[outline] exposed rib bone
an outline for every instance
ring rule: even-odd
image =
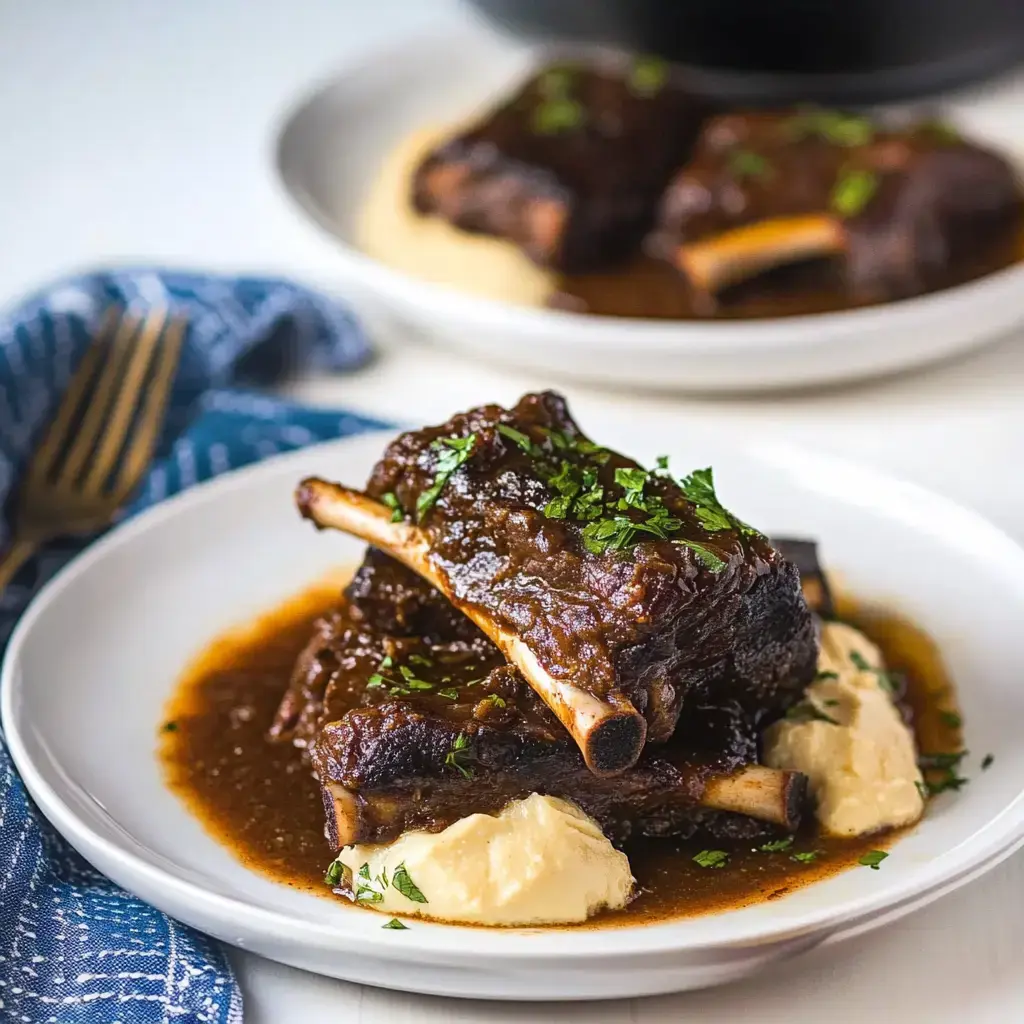
[[[392,522],[392,511],[366,494],[312,477],[299,484],[295,499],[302,514],[321,528],[333,528],[357,536],[400,561],[428,581],[484,632],[555,714],[577,743],[590,770],[597,775],[614,775],[636,763],[646,739],[646,721],[625,697],[617,694],[606,700],[548,674],[525,643],[478,607],[455,599],[447,582],[429,560],[429,541],[421,529],[407,522]]]
[[[846,233],[840,221],[825,215],[800,216],[771,218],[723,232],[706,240],[680,246],[675,253],[674,262],[698,291],[712,295],[775,267],[811,258],[840,255],[846,252]]]
[[[796,828],[806,796],[807,778],[799,772],[776,769],[760,765],[748,765],[729,775],[711,779],[707,782],[701,802],[706,807],[733,812],[777,825],[791,831]]]
[[[731,774],[709,780],[702,794],[695,800],[689,785],[681,784],[677,794],[666,792],[661,800],[652,805],[656,811],[668,811],[676,804],[741,814],[792,832],[798,827],[806,796],[807,778],[798,772],[751,765],[739,768]],[[327,821],[325,834],[334,849],[360,842],[392,841],[401,833],[404,808],[410,798],[408,793],[389,793],[385,791],[353,792],[336,782],[329,782],[322,788]],[[436,815],[429,805],[429,794],[418,808],[424,820],[443,819],[452,802],[449,792]],[[473,783],[467,783],[467,806],[471,804],[469,788]],[[579,796],[580,804],[587,805],[582,792]],[[564,794],[565,799],[574,800],[572,792]],[[610,781],[604,785],[616,786],[618,782]],[[643,764],[634,771],[644,771]]]

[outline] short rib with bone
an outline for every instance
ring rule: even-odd
[[[648,472],[631,459],[594,444],[580,432],[559,395],[548,392],[526,396],[513,408],[482,406],[436,427],[403,434],[390,445],[363,492],[317,479],[303,481],[296,496],[300,509],[314,524],[355,534],[412,569],[477,626],[567,730],[594,776],[613,776],[637,763],[646,742],[664,743],[702,709],[728,710],[751,721],[777,717],[796,700],[815,672],[816,642],[812,617],[800,590],[799,573],[757,532],[720,505],[708,470],[676,482],[663,466]]]
[[[300,659],[271,733],[275,739],[304,747],[322,788],[331,849],[359,842],[388,842],[411,830],[436,831],[472,813],[496,813],[509,801],[537,792],[571,800],[596,819],[615,842],[637,835],[678,836],[705,834],[723,839],[748,839],[795,830],[806,798],[805,776],[755,765],[756,736],[749,720],[734,708],[699,707],[667,745],[647,749],[637,765],[614,777],[596,775],[587,768],[574,742],[538,696],[486,636],[418,576],[378,550],[370,549],[338,612],[322,620]]]
[[[950,128],[929,121],[898,129],[833,110],[730,113],[707,121],[691,160],[679,170],[663,195],[657,226],[648,242],[651,251],[675,264],[698,295],[712,296],[775,267],[816,258],[836,258],[851,296],[862,301],[894,300],[939,285],[951,266],[998,241],[1015,239],[1021,223],[1022,192],[1014,170],[1002,156],[959,138]]]

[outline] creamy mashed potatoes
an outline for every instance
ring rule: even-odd
[[[434,146],[453,134],[454,128],[419,130],[407,138],[390,154],[378,173],[364,204],[357,227],[357,245],[372,258],[412,276],[453,287],[483,297],[522,305],[543,306],[554,285],[551,276],[535,265],[513,245],[499,239],[462,232],[440,218],[419,216],[412,207],[410,199],[412,175],[421,158]]]
[[[765,735],[765,763],[774,767],[799,770],[807,775],[817,806],[817,817],[824,831],[838,836],[854,836],[909,824],[923,815],[922,777],[918,768],[914,741],[877,670],[885,667],[879,649],[858,631],[844,624],[828,623],[823,626],[817,678],[805,691],[805,704],[798,707],[797,715],[774,724]]]
[[[601,908],[621,908],[629,901],[634,883],[626,856],[614,849],[597,824],[570,802],[536,794],[510,803],[498,815],[472,814],[438,833],[410,832],[390,844],[349,846],[338,857],[352,875],[354,893],[364,890],[360,901],[388,914],[423,915],[454,922],[511,926],[582,922]]]

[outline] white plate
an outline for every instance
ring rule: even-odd
[[[777,446],[730,447],[719,438],[693,436],[671,453],[678,468],[714,463],[724,499],[742,515],[773,532],[819,537],[825,559],[858,594],[892,600],[936,637],[959,685],[971,749],[970,784],[961,794],[939,798],[920,827],[898,842],[880,870],[855,869],[774,902],[695,920],[602,932],[492,931],[414,922],[408,931],[383,931],[379,917],[278,885],[246,870],[210,837],[163,785],[154,755],[155,727],[182,666],[215,634],[270,607],[331,567],[357,558],[361,546],[339,535],[317,533],[299,520],[290,503],[294,482],[312,471],[360,482],[381,450],[383,437],[373,434],[286,456],[190,491],[112,532],[59,575],[38,597],[14,633],[1,676],[3,723],[12,754],[33,796],[56,827],[99,869],[163,910],[224,940],[292,965],[362,983],[451,996],[515,999],[613,998],[680,990],[729,981],[831,938],[911,911],[992,866],[1024,836],[1024,750],[1018,735],[1024,702],[1021,624],[1024,619],[1024,550],[977,516],[929,493],[855,466]],[[594,433],[649,460],[671,445],[649,441],[645,424]],[[977,760],[991,751],[994,767],[981,774]]]
[[[337,276],[348,292],[354,291],[405,326],[476,358],[603,384],[695,391],[743,391],[802,386],[860,378],[926,364],[972,348],[1008,331],[1024,319],[1024,266],[1017,265],[971,283],[934,294],[877,307],[832,314],[755,321],[683,322],[597,317],[522,307],[468,295],[450,287],[418,280],[390,268],[361,252],[355,241],[356,215],[387,152],[413,129],[453,121],[500,93],[530,65],[531,55],[480,31],[408,39],[353,65],[315,93],[291,115],[278,141],[278,166],[286,188],[302,209],[338,242]],[[1005,146],[1014,141],[1008,128],[1003,136],[978,107],[968,104],[950,109],[955,121],[970,132]]]

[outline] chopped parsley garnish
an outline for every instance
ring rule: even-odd
[[[958,774],[958,768],[968,752],[966,750],[961,752],[921,754],[918,759],[919,766],[926,776],[926,784],[931,795],[936,795],[946,791],[958,791],[970,781]]]
[[[170,733],[174,732],[178,730],[178,723],[172,720],[164,723],[162,727],[162,732],[166,733]]]
[[[816,136],[841,147],[853,147],[865,145],[874,138],[874,127],[869,119],[828,109],[809,108],[800,113],[789,122],[790,131],[798,139],[810,136]]]
[[[395,492],[388,492],[381,496],[381,503],[392,510],[391,522],[399,522],[405,517]]]
[[[454,688],[445,688],[437,691],[438,695],[454,701],[459,699],[459,690],[453,687]]]
[[[815,681],[834,680],[839,680],[839,674],[833,671],[821,671],[816,674]]]
[[[666,84],[669,74],[669,65],[662,59],[650,56],[642,56],[635,59],[627,82],[631,92],[642,97],[650,97],[657,94]]]
[[[944,710],[939,712],[939,717],[943,724],[952,729],[957,729],[961,727],[962,723],[962,718],[958,713],[953,711]]]
[[[672,532],[681,526],[681,521],[666,515],[655,514],[643,522],[637,522],[625,516],[620,515],[587,523],[582,532],[582,538],[585,546],[590,553],[600,554],[607,550],[620,551],[632,547],[640,538],[640,534],[648,534],[660,539],[669,540]]]
[[[359,869],[357,876],[354,898],[357,903],[381,903],[384,899],[384,893],[389,885],[386,868],[374,879],[371,879],[369,864],[365,862]]]
[[[728,853],[720,850],[703,850],[692,858],[695,863],[704,868],[722,868],[728,860]]]
[[[788,837],[783,839],[768,842],[757,848],[762,852],[781,852],[786,850],[792,845],[794,841],[793,837]]]
[[[732,529],[747,537],[763,537],[761,533],[732,514],[720,503],[715,490],[712,467],[695,471],[677,482],[686,498],[696,506],[696,515],[702,526],[709,532]]]
[[[593,554],[628,550],[644,539],[653,538],[680,544],[691,550],[700,564],[715,573],[725,570],[727,563],[705,544],[675,535],[683,528],[683,521],[671,513],[661,495],[652,492],[651,485],[672,477],[667,474],[668,459],[659,457],[656,471],[650,472],[640,467],[616,467],[610,487],[599,482],[598,467],[606,463],[611,453],[588,441],[546,428],[540,428],[551,443],[553,453],[541,453],[537,461],[538,472],[555,494],[544,506],[543,513],[547,518],[582,523],[581,538],[584,548]],[[711,469],[698,471],[677,484],[685,496],[695,507],[695,514],[706,531],[734,529],[748,536],[761,535],[725,510],[715,495]]]
[[[394,686],[396,681],[385,677],[384,673],[388,670],[393,667],[393,660],[391,656],[387,654],[380,662],[375,673],[368,678],[367,684],[367,688],[381,688],[387,686]]]
[[[879,183],[878,175],[874,172],[866,169],[853,168],[842,171],[831,193],[830,206],[836,213],[845,218],[853,217],[861,213],[877,191]]]
[[[571,436],[563,432],[549,428],[541,427],[540,431],[549,439],[554,449],[565,452],[573,452],[586,457],[598,465],[604,465],[610,457],[610,452],[601,446],[584,438]]]
[[[397,918],[392,918],[382,926],[383,929],[388,930],[408,930],[408,926],[403,923]]]
[[[453,436],[436,440],[430,445],[430,449],[442,453],[437,463],[436,472],[433,484],[419,495],[416,504],[416,512],[418,521],[434,505],[451,476],[469,459],[474,449],[477,437],[474,432],[465,437]]]
[[[831,717],[823,711],[809,699],[805,699],[794,705],[788,709],[785,716],[787,720],[798,723],[803,723],[817,720],[826,722],[835,725],[839,725],[838,721]]]
[[[568,495],[562,495],[551,500],[544,508],[544,514],[547,518],[558,519],[563,519],[567,517],[572,505],[573,498]]]
[[[496,426],[497,432],[517,445],[523,451],[528,454],[535,454],[537,450],[530,438],[526,434],[507,424],[501,423]]]
[[[795,852],[791,854],[790,859],[799,863],[810,863],[816,860],[819,855],[819,851],[807,851],[805,852]]]
[[[395,869],[391,881],[391,886],[412,902],[427,904],[428,900],[412,880],[403,861]]]
[[[708,569],[714,573],[722,572],[728,564],[708,548],[696,542],[685,539],[678,539],[673,542],[683,545],[693,551],[698,560]]]
[[[861,672],[867,672],[875,675],[881,687],[891,695],[896,695],[897,687],[891,674],[880,668],[873,666],[856,650],[850,650],[849,655],[849,661]]]
[[[730,172],[737,178],[766,178],[772,176],[773,170],[767,159],[762,155],[750,150],[740,148],[733,150],[729,155],[728,160]]]
[[[878,870],[882,861],[888,858],[889,854],[887,852],[878,850],[870,850],[857,860],[860,865],[868,867],[874,870]]]
[[[990,753],[983,758],[980,766],[982,770],[986,770],[993,764],[994,760],[994,756]]]
[[[499,708],[506,708],[506,702],[500,695],[492,693],[488,695],[480,701],[480,704],[490,707]]]
[[[331,887],[335,887],[339,885],[343,876],[343,865],[340,859],[335,859],[330,864],[326,870],[324,877],[324,882]]]
[[[430,658],[417,653],[414,653],[409,656],[408,660],[410,664],[418,664],[429,668],[433,663]]]
[[[627,468],[621,467],[614,470],[614,483],[624,489],[624,496],[619,502],[619,507],[623,510],[630,508],[644,509],[644,489],[648,479],[648,473],[641,468]]]
[[[445,758],[445,765],[455,769],[467,779],[472,778],[475,772],[465,764],[472,756],[472,752],[469,737],[464,733],[459,733]]]
[[[838,699],[830,698],[822,701],[822,704],[827,707],[838,707],[841,703]]]
[[[580,127],[585,121],[585,110],[580,102],[568,96],[556,96],[542,101],[534,108],[531,121],[533,132],[543,135],[552,135]]]
[[[407,666],[403,665],[398,669],[405,682],[405,685],[411,690],[428,690],[433,689],[434,684],[416,677],[415,673]]]

